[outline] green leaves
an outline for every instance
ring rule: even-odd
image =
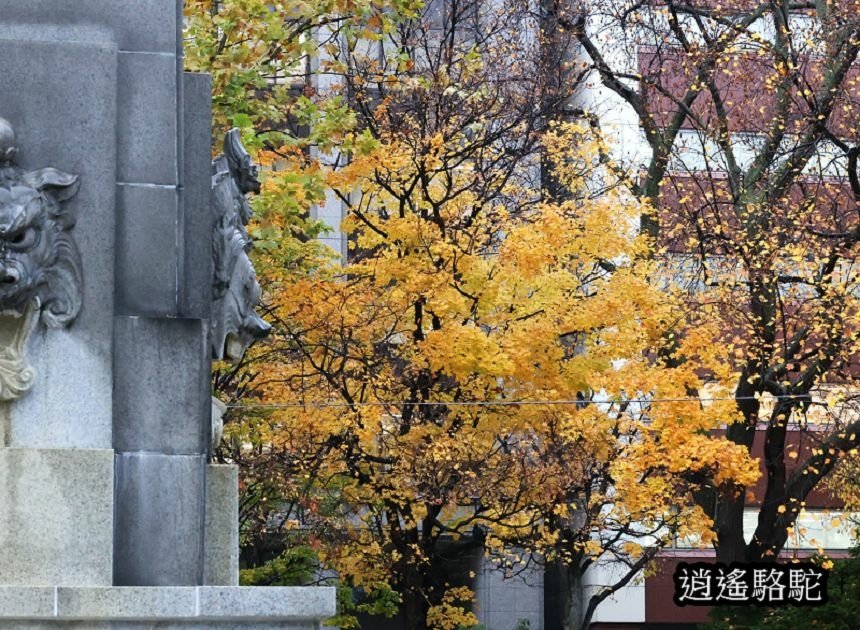
[[[297,545],[289,548],[276,558],[256,568],[245,569],[240,571],[240,584],[244,586],[300,586],[309,584],[319,566],[319,561],[315,552],[310,547],[303,545]]]
[[[253,120],[250,115],[241,113],[230,114],[229,118],[232,126],[241,128],[244,136],[249,130],[253,130]]]

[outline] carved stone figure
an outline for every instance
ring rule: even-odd
[[[241,142],[238,129],[233,129],[225,136],[224,153],[213,161],[213,198],[216,216],[213,243],[214,271],[214,298],[212,320],[212,352],[215,359],[239,360],[251,342],[268,334],[270,327],[255,311],[261,296],[261,290],[248,254],[253,246],[246,227],[252,216],[252,210],[245,194],[260,192],[260,183],[257,177],[257,169]]]
[[[55,328],[69,325],[76,317],[82,304],[82,273],[80,256],[71,232],[75,224],[75,216],[63,203],[75,195],[79,187],[77,176],[51,168],[28,171],[13,163],[17,150],[14,131],[10,123],[0,117],[0,344],[0,400],[15,400],[30,389],[36,374],[27,363],[25,355],[26,341],[37,319],[47,326]]]

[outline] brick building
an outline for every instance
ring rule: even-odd
[[[778,6],[753,1],[614,3],[596,1],[582,3],[588,14],[581,35],[583,61],[595,67],[589,87],[581,95],[580,106],[596,115],[605,131],[615,138],[616,159],[631,173],[658,208],[655,235],[666,248],[665,262],[697,292],[726,278],[715,270],[726,260],[743,258],[738,235],[748,226],[745,206],[765,216],[760,233],[763,241],[778,233],[776,264],[786,278],[772,280],[783,322],[773,326],[775,353],[794,364],[784,372],[784,389],[762,387],[754,394],[769,401],[759,405],[747,435],[753,456],[761,461],[762,479],[736,503],[747,553],[754,553],[753,537],[768,532],[768,519],[782,518],[775,502],[796,503],[796,521],[779,555],[783,558],[808,556],[821,549],[838,558],[853,542],[840,503],[820,487],[801,495],[793,492],[827,435],[857,420],[850,410],[835,411],[820,404],[834,390],[856,391],[856,347],[844,347],[830,365],[838,377],[805,389],[794,388],[808,368],[800,354],[790,354],[790,337],[800,337],[804,319],[811,316],[788,304],[797,294],[800,271],[810,261],[792,262],[786,252],[795,244],[841,257],[834,266],[845,271],[839,281],[856,294],[851,268],[856,254],[856,239],[845,241],[845,249],[835,254],[832,245],[813,238],[857,230],[858,194],[855,145],[858,122],[857,5],[850,2],[828,3],[829,9],[802,3]],[[639,627],[680,628],[706,619],[706,608],[680,608],[672,602],[672,572],[678,561],[717,557],[713,550],[692,548],[680,543],[661,554],[656,573],[616,594],[596,612],[594,627],[618,628]],[[728,273],[753,285],[753,265],[744,259]],[[801,392],[809,397],[810,406],[787,405],[783,421],[777,407]],[[611,583],[611,565],[592,575],[593,583]],[[753,229],[742,236],[759,237]],[[705,273],[690,273],[691,266]]]

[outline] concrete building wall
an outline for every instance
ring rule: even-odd
[[[544,630],[544,571],[540,565],[514,572],[507,572],[497,567],[490,560],[482,559],[474,581],[476,605],[475,613],[487,630]]]
[[[645,600],[645,584],[644,577],[640,574],[631,581],[629,585],[623,588],[605,600],[598,607],[593,618],[593,623],[641,623],[646,621]],[[588,599],[603,588],[611,585],[623,578],[627,571],[626,565],[610,562],[597,562],[587,569],[583,580],[584,588],[584,597]]]

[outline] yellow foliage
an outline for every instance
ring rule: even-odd
[[[470,602],[475,594],[466,587],[455,587],[446,589],[443,595],[441,604],[430,607],[427,616],[427,627],[436,630],[455,630],[459,628],[476,626],[479,622],[473,612],[465,610],[463,604]]]
[[[355,248],[344,266],[310,276],[285,276],[270,302],[281,327],[271,345],[291,349],[261,359],[258,368],[267,376],[258,389],[264,401],[297,401],[298,406],[271,411],[266,439],[289,454],[341,503],[348,518],[337,525],[342,534],[328,543],[327,563],[356,584],[391,582],[405,566],[426,567],[428,552],[418,532],[447,533],[457,540],[479,524],[491,530],[487,544],[506,554],[507,539],[553,558],[599,557],[609,548],[591,533],[628,529],[635,523],[662,523],[669,530],[706,541],[712,538],[711,522],[692,501],[693,486],[684,480],[691,471],[721,487],[754,483],[758,468],[742,448],[710,432],[738,419],[733,402],[670,401],[706,387],[715,396],[733,386],[727,348],[713,343],[714,331],[654,282],[656,268],[633,224],[644,208],[616,184],[593,196],[588,185],[602,167],[593,159],[598,143],[579,125],[556,125],[546,142],[570,197],[520,206],[493,205],[474,212],[480,200],[468,191],[439,203],[449,189],[473,189],[476,165],[443,168],[464,141],[435,134],[427,139],[425,161],[416,161],[412,141],[380,132],[376,144],[344,168],[328,174],[329,185],[349,187],[352,204],[343,226]],[[430,609],[436,627],[455,627],[469,616],[448,600]],[[698,324],[671,347],[679,361],[670,366],[658,359],[668,337],[685,320]],[[639,556],[643,543],[631,541],[611,547],[614,553]],[[559,535],[566,522],[585,522],[572,539]],[[540,193],[520,186],[509,194],[523,201]],[[648,405],[649,398],[670,400]]]

